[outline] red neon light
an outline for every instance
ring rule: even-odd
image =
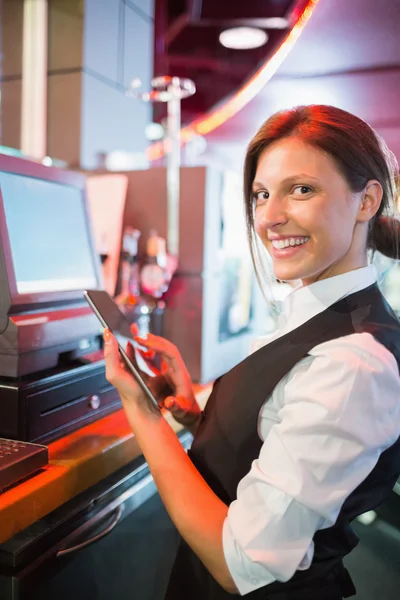
[[[274,54],[253,76],[243,87],[220,106],[196,120],[181,130],[181,145],[183,145],[196,135],[205,135],[216,129],[236,114],[255,97],[272,77],[292,49],[314,11],[319,0],[309,0],[286,38]],[[146,156],[149,161],[154,161],[161,158],[165,153],[164,142],[158,142],[148,147],[146,151]],[[296,15],[296,8],[294,14]]]

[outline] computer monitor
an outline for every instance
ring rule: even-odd
[[[0,154],[0,375],[17,376],[37,370],[49,368],[57,363],[59,353],[75,353],[80,348],[90,348],[92,338],[98,334],[98,327],[83,298],[83,291],[88,288],[101,289],[102,285],[99,259],[94,248],[85,190],[85,178],[83,174],[46,166],[38,163]]]

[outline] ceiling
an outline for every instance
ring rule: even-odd
[[[306,0],[198,0],[155,0],[155,33],[154,76],[167,75],[192,79],[196,85],[196,94],[182,103],[182,122],[187,123],[208,111],[214,105],[241,87],[249,77],[275,50],[287,34],[289,25],[296,17],[294,12],[299,10],[307,4]],[[268,33],[268,42],[259,48],[246,50],[235,50],[226,48],[219,43],[219,35],[224,29],[241,26],[257,26]],[[282,28],[269,28],[267,20],[272,18],[287,19],[288,25]],[[160,120],[165,114],[165,106],[159,105],[155,107],[155,120]]]
[[[400,159],[400,117],[399,113],[400,81],[400,0],[319,0],[314,12],[293,49],[272,78],[257,95],[237,114],[206,136],[208,144],[207,155],[221,164],[235,166],[241,163],[246,144],[264,120],[277,110],[300,104],[320,103],[333,104],[357,114],[377,128]],[[259,65],[267,61],[289,31],[285,30],[272,31],[268,44],[255,51],[226,51],[219,45],[217,32],[234,21],[244,19],[248,22],[270,16],[293,16],[293,10],[297,3],[285,0],[156,0],[156,39],[160,43],[159,8],[157,3],[168,4],[168,25],[164,26],[164,37],[170,38],[165,55],[167,74],[189,77],[195,81],[198,90],[193,98],[182,101],[183,124],[207,111],[217,102],[234,94],[254,73]],[[160,68],[156,52],[155,62],[156,70]],[[190,19],[187,15],[189,8],[193,11]]]

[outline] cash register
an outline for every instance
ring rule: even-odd
[[[48,166],[14,157],[0,155],[0,437],[29,441],[43,444],[121,407],[120,401],[115,390],[106,380],[102,350],[102,338],[97,319],[83,297],[85,288],[102,289],[100,262],[94,247],[85,188],[85,175]]]

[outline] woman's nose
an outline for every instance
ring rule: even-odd
[[[259,226],[264,229],[271,229],[276,226],[281,225],[287,222],[287,218],[282,201],[279,199],[271,196],[266,203],[256,209],[255,220],[256,227]]]

